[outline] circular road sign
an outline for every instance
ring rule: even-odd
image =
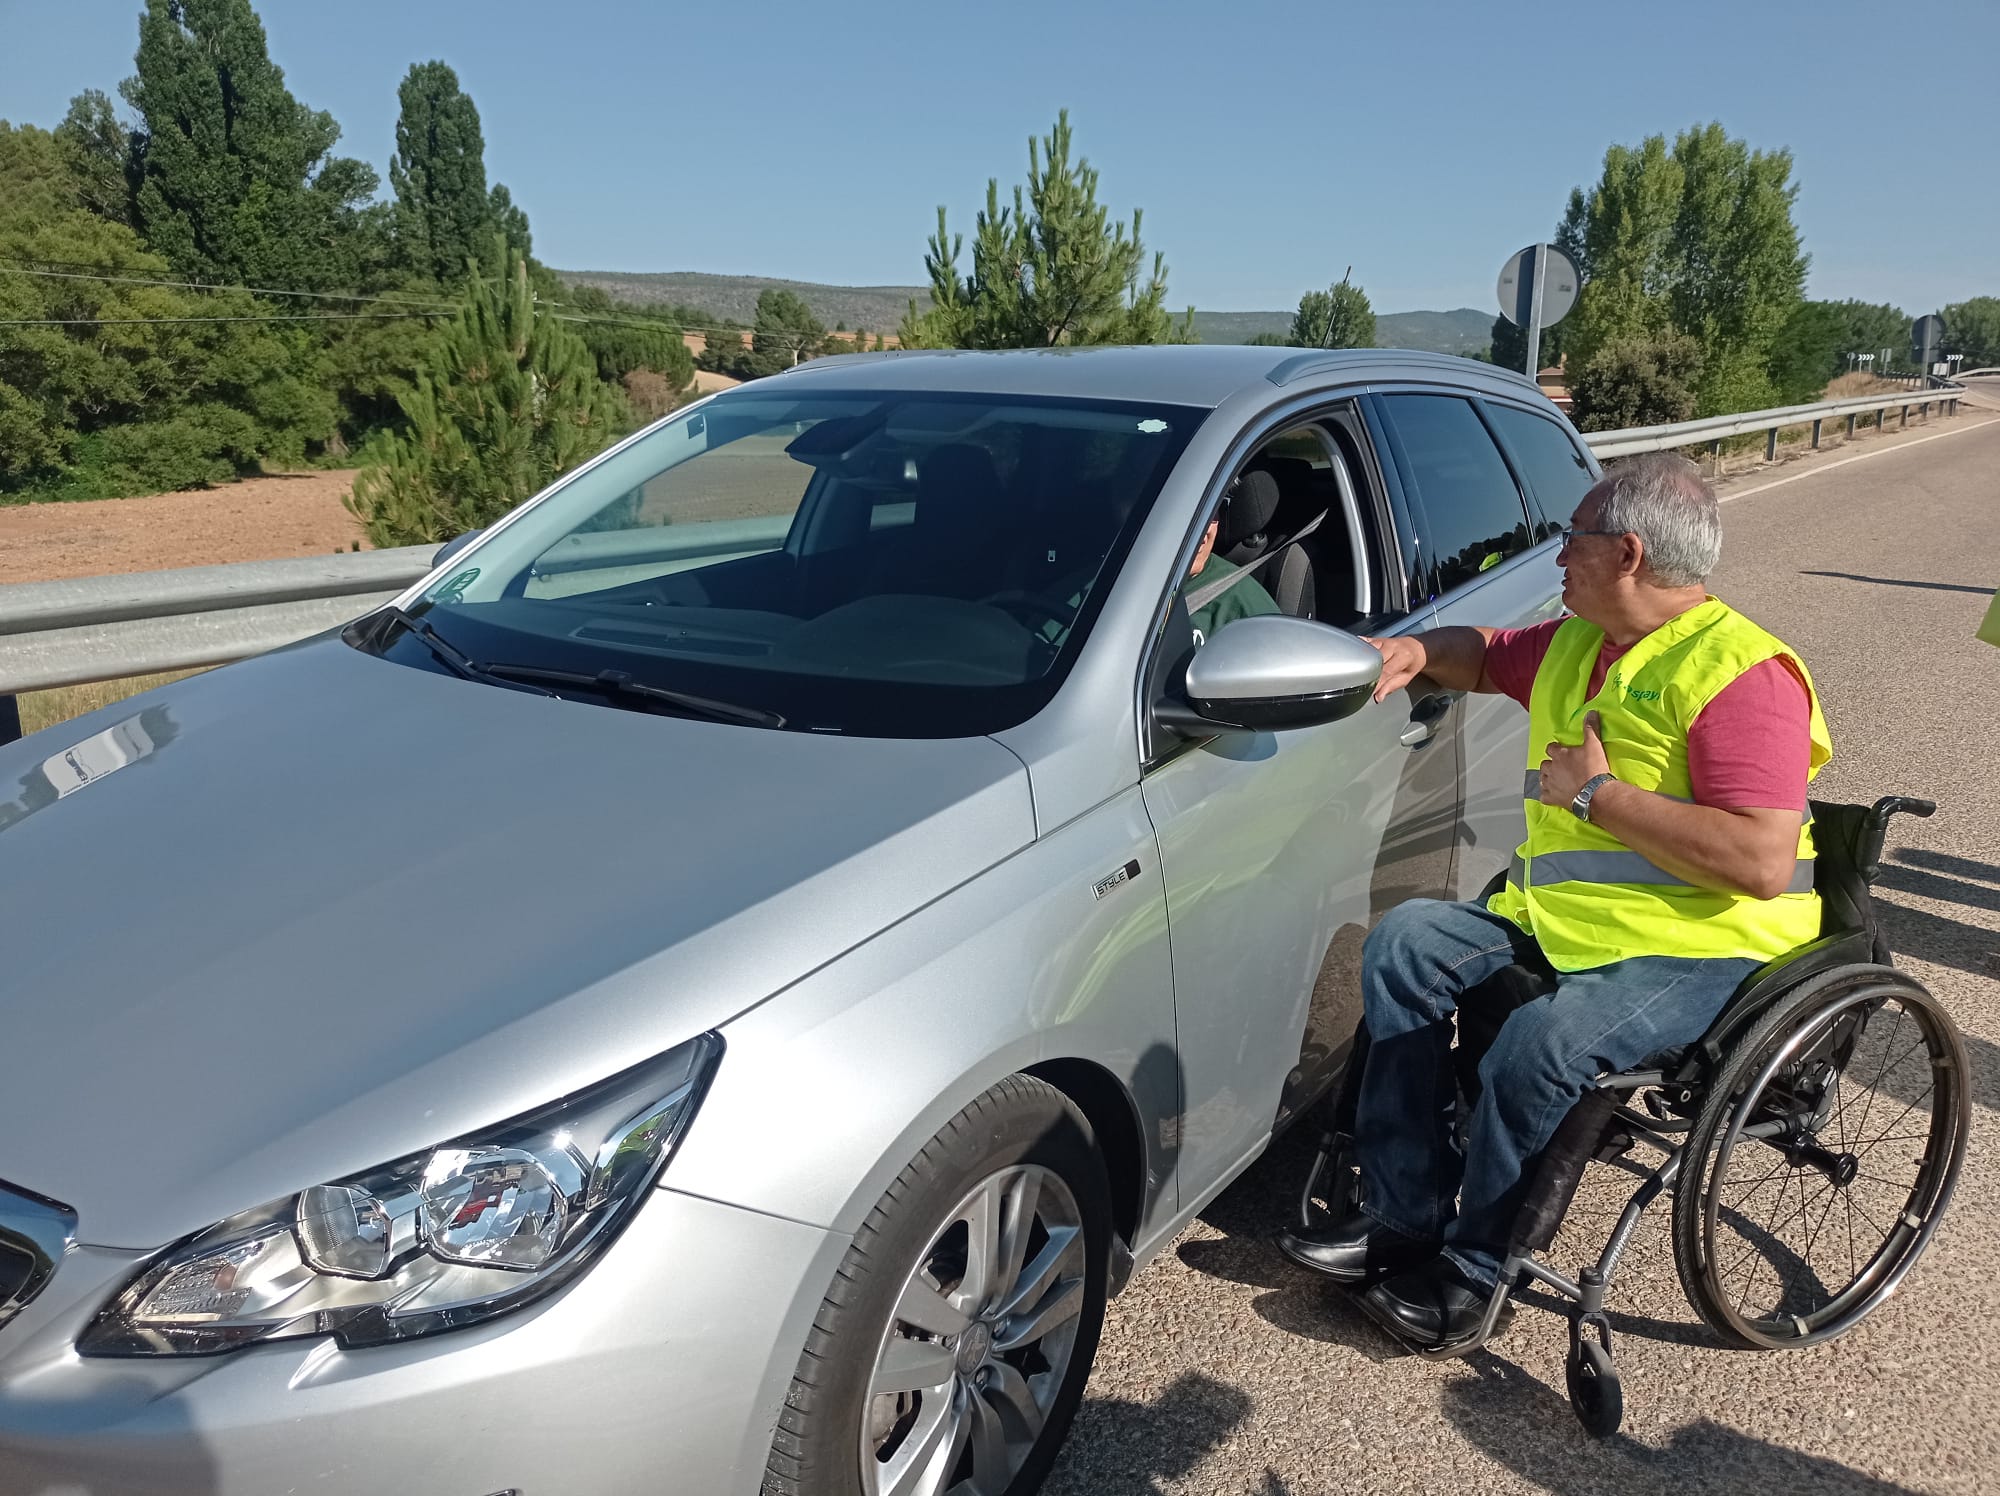
[[[1548,244],[1528,246],[1510,258],[1502,268],[1498,283],[1499,310],[1517,325],[1526,326],[1532,315],[1533,280],[1526,267],[1531,255],[1539,261],[1542,286],[1541,324],[1544,328],[1555,325],[1575,306],[1581,278],[1574,264],[1563,252]]]

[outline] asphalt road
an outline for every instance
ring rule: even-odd
[[[1726,548],[1715,591],[1801,651],[1821,691],[1837,754],[1814,788],[1818,798],[1863,801],[1899,791],[1937,800],[1934,820],[1898,819],[1878,900],[1899,962],[1945,1000],[1971,1049],[1974,1108],[1972,1146],[1951,1214],[1898,1295],[1842,1340],[1806,1352],[1756,1353],[1720,1349],[1683,1299],[1671,1261],[1664,1202],[1649,1213],[1613,1284],[1611,1307],[1628,1407],[1624,1433],[1600,1445],[1583,1436],[1562,1393],[1566,1324],[1557,1315],[1525,1308],[1504,1338],[1470,1360],[1431,1364],[1402,1354],[1370,1321],[1270,1247],[1308,1163],[1303,1139],[1281,1141],[1114,1302],[1088,1396],[1048,1490],[1058,1496],[1150,1496],[1154,1493],[1546,1492],[1561,1496],[1756,1492],[1848,1496],[2000,1490],[2000,652],[1971,637],[2000,576],[2000,379],[1987,408],[1733,479],[1725,488]],[[1570,1267],[1599,1247],[1623,1177],[1594,1165],[1555,1255]]]

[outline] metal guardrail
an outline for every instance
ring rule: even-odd
[[[1767,432],[1767,460],[1774,458],[1778,431],[1807,424],[1813,427],[1812,445],[1817,447],[1823,422],[1844,417],[1851,436],[1859,416],[1875,412],[1879,426],[1888,411],[1900,409],[1902,425],[1907,425],[1909,410],[1915,406],[1927,414],[1933,404],[1955,410],[1963,388],[1954,384],[1935,389],[1911,388],[1749,413],[1711,417],[1667,425],[1585,434],[1585,439],[1599,459],[1703,445],[1715,451],[1723,439],[1744,434]]]
[[[420,547],[0,586],[0,743],[18,735],[14,693],[227,663],[337,627],[379,605],[431,572],[436,547]],[[1775,455],[1778,431],[1810,423],[1815,447],[1825,420],[1845,418],[1850,436],[1859,417],[1873,412],[1881,425],[1889,411],[1900,409],[1905,426],[1910,408],[1956,408],[1962,385],[1882,392],[1848,399],[1643,428],[1584,434],[1599,459],[1706,444],[1717,452],[1723,439],[1761,431],[1767,433],[1767,457]],[[544,569],[552,575],[576,569],[753,553],[782,543],[786,522],[780,518],[572,536]]]

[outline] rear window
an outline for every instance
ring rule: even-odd
[[[1561,423],[1512,406],[1487,403],[1486,410],[1528,488],[1539,515],[1538,540],[1554,535],[1596,480],[1578,443]]]
[[[1395,436],[1398,462],[1415,488],[1427,526],[1440,591],[1447,591],[1472,581],[1497,564],[1529,548],[1530,536],[1522,497],[1502,455],[1470,402],[1458,397],[1423,395],[1388,395],[1381,402]]]

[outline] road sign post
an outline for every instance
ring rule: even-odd
[[[1538,374],[1540,337],[1543,330],[1561,321],[1575,305],[1581,281],[1575,266],[1563,252],[1544,242],[1526,247],[1503,264],[1498,283],[1498,300],[1503,315],[1525,330],[1525,374],[1532,380]]]

